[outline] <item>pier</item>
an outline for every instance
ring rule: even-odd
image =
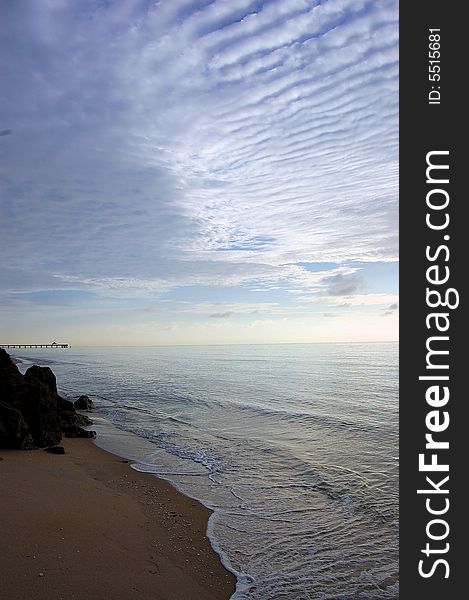
[[[68,348],[71,346],[67,343],[60,343],[52,342],[54,343],[36,344],[0,344],[0,348],[6,349],[15,348]]]

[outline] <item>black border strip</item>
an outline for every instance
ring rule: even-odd
[[[464,316],[466,255],[465,238],[469,239],[469,228],[464,218],[469,199],[462,182],[466,169],[464,163],[467,154],[462,138],[466,122],[463,110],[465,78],[464,56],[468,54],[465,41],[468,37],[462,11],[464,4],[429,0],[423,3],[407,2],[400,5],[400,233],[401,237],[400,318],[400,599],[411,600],[419,598],[451,600],[465,594],[467,516],[463,515],[468,504],[465,488],[466,460],[469,456],[469,433],[466,416],[469,399],[464,387],[464,372],[469,369],[466,359]],[[438,296],[434,293],[427,302],[427,288],[439,291],[442,296],[451,288],[449,299],[453,305],[459,295],[458,308],[430,307],[429,302],[438,304]],[[432,459],[449,466],[449,471],[419,471],[419,456],[424,452],[427,465]],[[427,433],[433,433],[432,439],[449,442],[449,448],[425,449]],[[447,332],[437,331],[436,318],[425,319],[432,313],[448,314],[437,322],[443,327],[449,324]],[[426,176],[427,158],[431,163],[450,166],[448,170],[432,169]],[[432,230],[425,221],[429,212],[430,223],[438,226],[450,219],[446,228]],[[419,376],[448,376],[449,380],[419,380]],[[428,355],[427,342],[431,349],[448,350],[448,354]],[[440,210],[429,208],[427,198],[428,202],[443,205],[449,197],[448,206]],[[448,417],[450,426],[440,432],[433,432],[428,427],[442,427]],[[449,273],[447,283],[429,283],[428,277],[440,280]],[[450,394],[448,403],[440,402],[445,386]],[[439,29],[440,38],[430,38],[429,29]],[[427,388],[437,386],[430,397],[431,406],[426,397]],[[449,509],[440,515],[428,513],[428,507],[435,511]],[[417,494],[418,489],[433,490],[434,494]],[[428,340],[433,336],[446,336],[450,339]],[[439,62],[429,62],[436,59],[435,48],[440,52]],[[429,532],[442,540],[433,540],[427,536]],[[449,153],[428,155],[432,150]],[[419,572],[419,563],[422,572],[432,575],[423,577]],[[429,543],[428,555],[422,552]],[[449,475],[447,482],[440,482]]]

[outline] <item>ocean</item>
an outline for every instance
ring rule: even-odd
[[[208,536],[226,567],[235,573],[239,584],[231,600],[315,600],[398,599],[398,347],[397,343],[258,345],[41,349],[10,350],[11,354],[23,358],[22,372],[32,363],[50,366],[57,376],[59,392],[67,398],[87,393],[96,404],[94,418],[98,445],[135,461],[134,468],[168,479],[182,492],[200,501],[214,511],[208,526]]]

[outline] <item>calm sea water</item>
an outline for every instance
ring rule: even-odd
[[[238,575],[238,588],[232,600],[337,600],[398,598],[398,344],[376,344],[314,344],[190,347],[109,348],[72,348],[68,350],[16,350],[11,353],[27,358],[22,371],[32,362],[51,366],[57,376],[60,392],[71,397],[85,392],[95,400],[99,444],[137,461],[135,468],[162,476],[215,511],[209,523],[209,536],[226,566]]]

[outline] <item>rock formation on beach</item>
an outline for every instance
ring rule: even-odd
[[[57,445],[64,435],[68,437],[95,437],[95,432],[85,430],[82,426],[92,424],[89,418],[77,412],[72,402],[61,397],[57,392],[56,377],[49,367],[32,366],[22,375],[5,350],[0,348],[0,447],[27,449]]]
[[[92,400],[86,395],[82,395],[74,402],[74,406],[76,410],[91,411],[93,407],[93,405]]]

